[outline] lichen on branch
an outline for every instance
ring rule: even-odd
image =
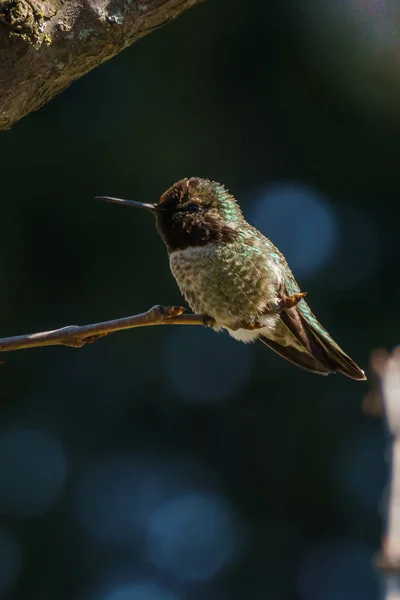
[[[114,56],[140,38],[172,20],[188,9],[205,0],[99,0],[67,0],[0,0],[0,130],[8,129],[22,117],[39,108],[81,76]]]

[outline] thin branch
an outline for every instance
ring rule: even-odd
[[[378,350],[372,355],[371,366],[380,379],[380,393],[390,435],[390,458],[391,476],[387,507],[386,530],[382,546],[382,550],[378,560],[378,565],[386,576],[385,600],[400,600],[400,348],[396,348],[390,356],[383,350]]]
[[[73,325],[50,331],[4,338],[0,339],[0,352],[6,352],[37,347],[60,345],[78,348],[95,341],[111,333],[131,328],[160,325],[212,325],[211,321],[202,315],[184,314],[185,308],[176,306],[172,307],[164,307],[156,305],[145,313],[98,323],[81,326]]]
[[[74,347],[81,347],[113,332],[139,327],[159,325],[196,325],[211,326],[215,325],[214,319],[205,315],[183,314],[186,309],[180,306],[164,307],[157,305],[148,311],[141,314],[98,323],[81,326],[71,325],[55,330],[0,339],[0,352],[5,352],[35,347],[59,345]],[[302,292],[288,297],[271,299],[269,310],[273,313],[280,312],[285,309],[291,308],[303,299],[306,293]]]

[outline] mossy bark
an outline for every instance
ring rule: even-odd
[[[112,57],[144,35],[165,24],[202,0],[0,0],[0,130],[8,129],[17,121],[32,111],[39,108],[64,89],[73,81]]]

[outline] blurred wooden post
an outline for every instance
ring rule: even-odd
[[[383,597],[387,600],[400,600],[400,348],[398,348],[390,355],[383,351],[376,351],[371,360],[373,369],[380,377],[381,391],[384,411],[387,421],[391,443],[390,444],[390,461],[391,477],[388,494],[387,505],[386,533],[383,541],[381,553],[378,560],[378,564],[384,574],[385,580],[385,588]]]

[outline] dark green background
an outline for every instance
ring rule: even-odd
[[[360,405],[369,385],[338,376],[319,379],[282,361],[262,346],[244,347],[220,335],[194,328],[177,332],[170,327],[121,332],[84,349],[47,348],[8,354],[1,369],[2,426],[0,438],[0,528],[9,541],[0,550],[5,566],[3,597],[19,599],[168,600],[374,600],[378,583],[371,563],[381,536],[380,500],[385,478],[383,422],[365,415]],[[0,256],[0,324],[2,337],[136,314],[155,304],[182,304],[181,296],[169,270],[167,255],[149,216],[95,201],[93,196],[105,194],[153,202],[177,179],[194,175],[222,181],[238,198],[246,215],[257,197],[279,181],[317,190],[337,220],[339,235],[332,258],[314,274],[298,278],[318,318],[364,369],[373,348],[392,347],[399,341],[398,296],[399,152],[400,148],[397,15],[385,15],[380,3],[315,3],[209,0],[78,81],[49,104],[1,135],[2,250]],[[157,505],[185,490],[228,503],[218,516],[229,520],[235,550],[213,573],[187,582],[178,568],[203,563],[227,534],[216,516],[203,540],[202,509],[177,531],[169,521],[163,569],[149,558],[144,530],[129,537],[129,511],[137,515],[135,476],[117,466],[139,460],[141,477],[169,490],[155,497]],[[111,595],[112,586],[144,580],[170,592],[159,593]],[[92,534],[88,521],[102,530],[104,518],[118,522],[124,537]],[[110,484],[90,492],[92,465],[107,471]],[[27,433],[33,431],[62,448],[58,454],[38,449]],[[61,467],[57,456],[63,456],[65,474],[57,492],[50,492]],[[1,437],[23,430],[22,443],[3,444]],[[291,232],[293,214],[283,214]],[[263,232],[279,243],[266,223]],[[178,386],[181,367],[186,394]],[[189,542],[184,534],[197,522]],[[295,254],[289,240],[284,252]],[[237,375],[241,385],[228,383]]]

